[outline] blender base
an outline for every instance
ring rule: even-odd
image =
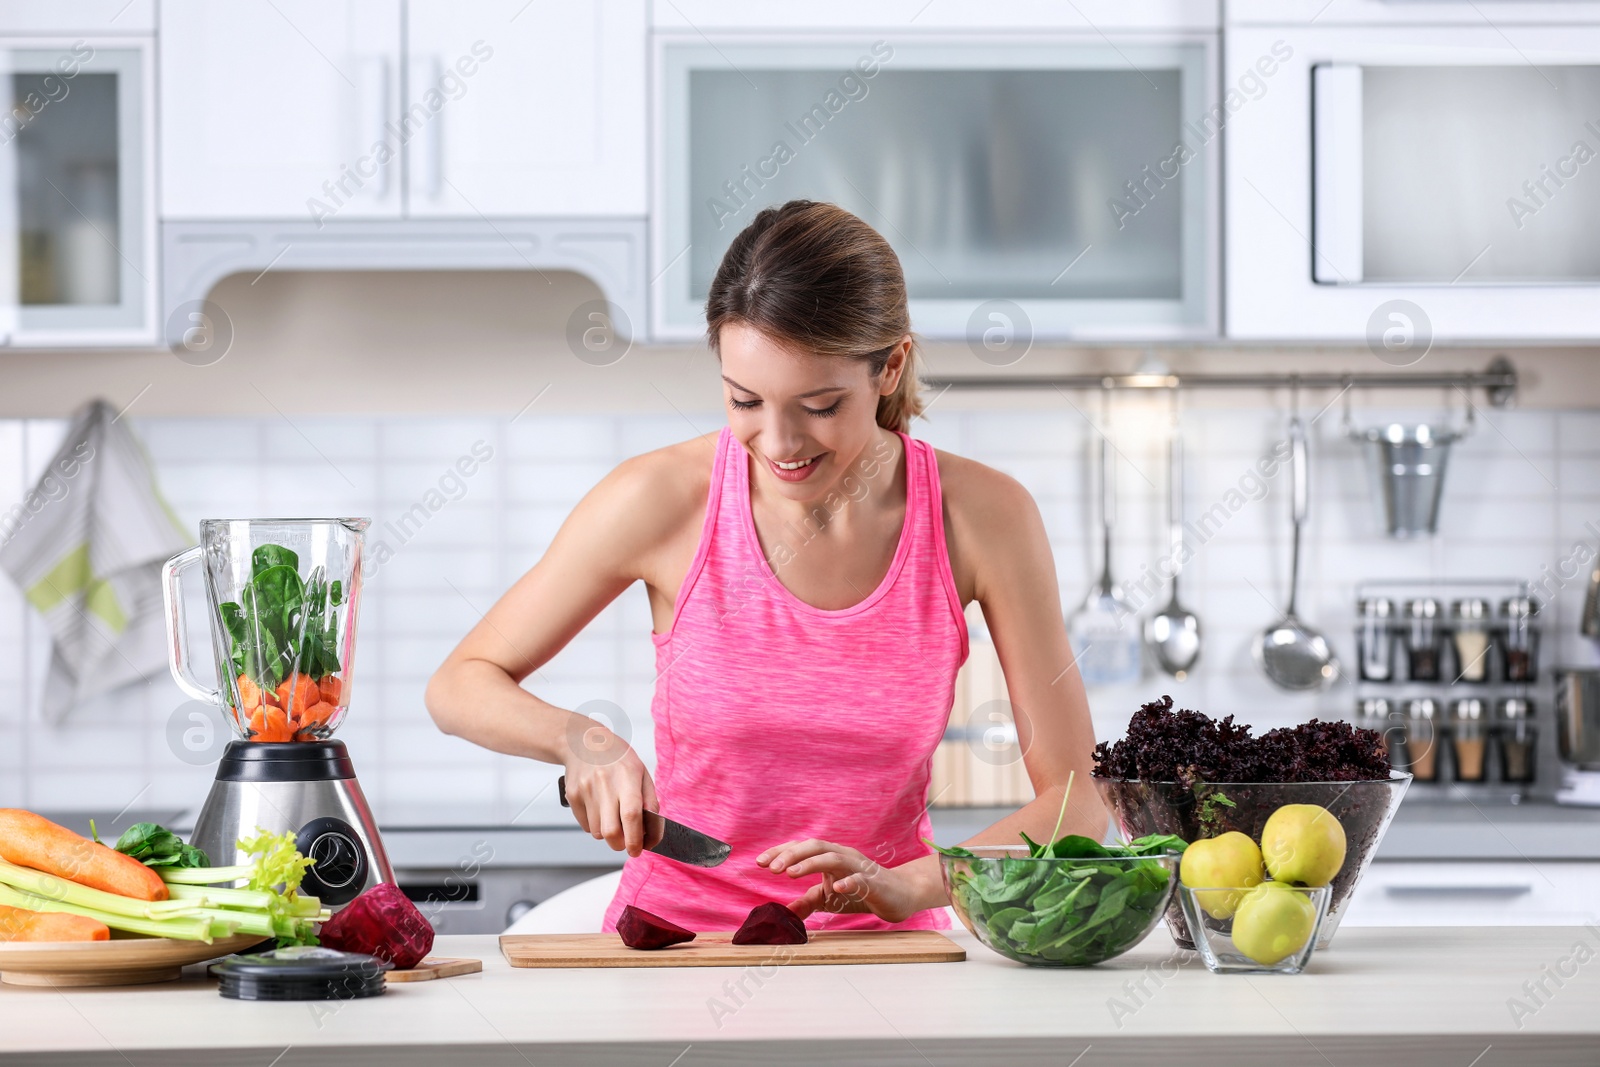
[[[344,742],[331,739],[311,742],[230,742],[220,762],[217,776],[196,821],[191,843],[205,851],[213,867],[250,863],[250,858],[236,849],[238,840],[263,830],[275,834],[287,831],[296,834],[298,850],[317,861],[306,873],[300,889],[336,911],[373,884],[395,880],[374,819],[357,780]]]

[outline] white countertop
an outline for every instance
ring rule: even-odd
[[[1138,948],[1105,966],[1080,970],[1028,968],[1003,960],[956,931],[970,958],[960,964],[780,967],[758,986],[751,971],[726,968],[535,970],[508,967],[493,936],[440,937],[434,955],[481,957],[484,973],[392,987],[378,998],[343,1002],[258,1003],[224,1000],[198,967],[177,984],[102,990],[61,990],[0,986],[0,1061],[16,1055],[30,1062],[303,1067],[314,1064],[595,1065],[686,1067],[708,1064],[860,1064],[875,1067],[1003,1063],[1010,1067],[1107,1063],[1326,1065],[1391,1064],[1491,1067],[1508,1064],[1594,1064],[1600,1046],[1600,925],[1595,928],[1348,929],[1299,976],[1213,976],[1190,954],[1179,954],[1161,926]],[[1537,1006],[1522,987],[1558,965],[1581,941],[1594,954]],[[1507,1002],[1514,996],[1536,1010],[1518,1021]],[[742,976],[748,994],[732,995]]]

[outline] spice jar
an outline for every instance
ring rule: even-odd
[[[1453,638],[1457,661],[1458,680],[1476,683],[1486,682],[1489,677],[1488,663],[1490,607],[1488,601],[1478,598],[1456,600],[1452,606]]]
[[[1406,763],[1404,747],[1406,738],[1406,729],[1403,714],[1385,697],[1369,697],[1358,700],[1356,711],[1356,722],[1359,727],[1377,731],[1382,735],[1391,765],[1404,767]]]
[[[1500,634],[1505,680],[1509,682],[1533,682],[1536,677],[1539,633],[1535,619],[1540,609],[1539,600],[1529,596],[1516,596],[1502,601],[1500,608],[1501,629]]]
[[[1406,602],[1406,641],[1408,657],[1408,678],[1414,681],[1439,681],[1441,668],[1442,636],[1438,623],[1439,603],[1434,598],[1417,598]]]
[[[1358,661],[1360,679],[1371,681],[1390,681],[1394,675],[1394,636],[1391,620],[1393,602],[1383,598],[1363,598],[1358,601],[1358,644],[1359,648]]]
[[[1487,723],[1484,717],[1483,702],[1477,698],[1465,698],[1456,701],[1453,707],[1452,737],[1456,780],[1466,782],[1481,782],[1485,779],[1486,761]]]
[[[1530,783],[1535,779],[1535,759],[1537,731],[1531,702],[1524,698],[1505,698],[1499,705],[1498,724],[1501,777],[1504,782]]]
[[[1417,781],[1434,781],[1437,777],[1437,757],[1436,702],[1431,698],[1415,698],[1407,703],[1406,747],[1409,769]]]

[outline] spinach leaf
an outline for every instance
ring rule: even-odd
[[[263,689],[273,690],[292,674],[301,673],[315,680],[339,672],[337,616],[331,609],[344,601],[341,581],[328,582],[323,566],[314,567],[306,580],[300,577],[298,554],[282,546],[269,544],[258,546],[251,555],[251,577],[241,590],[240,603],[228,602],[218,607],[223,626],[230,640],[229,661],[236,675],[244,675]]]
[[[209,859],[203,850],[184,842],[174,833],[154,823],[142,822],[130,825],[119,838],[114,847],[116,851],[129,856],[152,868],[167,867],[210,867]]]

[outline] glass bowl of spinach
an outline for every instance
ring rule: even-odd
[[[1089,966],[1116,957],[1140,942],[1161,918],[1172,896],[1184,841],[1172,835],[1151,835],[1123,845],[1105,845],[1083,836],[1069,835],[1048,846],[1033,842],[1023,834],[1024,845],[938,848],[944,878],[956,914],[981,943],[1004,956],[1025,964],[1045,966]]]

